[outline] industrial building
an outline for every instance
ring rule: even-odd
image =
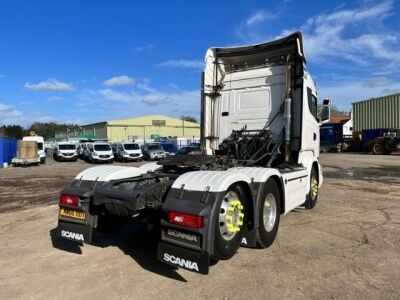
[[[400,93],[394,94],[352,103],[353,125],[354,131],[360,131],[368,129],[400,129]]]
[[[142,140],[144,141],[155,138],[159,136],[176,137],[193,137],[197,138],[200,137],[200,124],[162,115],[149,115],[149,116],[107,121],[80,126],[79,128],[71,129],[56,133],[55,138],[58,139],[65,139],[83,136],[90,136],[97,139],[105,139],[111,142],[134,140]]]

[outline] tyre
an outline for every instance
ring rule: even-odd
[[[272,245],[276,237],[278,231],[280,219],[280,198],[280,194],[278,186],[274,179],[269,179],[266,184],[262,193],[262,199],[259,206],[258,211],[259,215],[257,227],[256,232],[256,244],[258,248],[266,248]]]
[[[310,179],[310,190],[308,194],[306,196],[306,200],[304,205],[306,209],[313,209],[315,206],[318,198],[319,186],[319,180],[317,171],[315,167],[312,167]]]
[[[214,259],[222,259],[222,260],[231,258],[237,251],[240,246],[243,234],[243,224],[246,224],[246,197],[243,189],[238,185],[232,185],[227,191],[221,203],[215,225]]]
[[[377,143],[372,145],[372,153],[378,155],[383,155],[384,153],[384,148],[382,144],[379,144]]]

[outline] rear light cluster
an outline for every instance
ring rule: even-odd
[[[79,203],[79,199],[78,197],[73,195],[61,194],[60,196],[59,203],[60,205],[64,205],[77,206]]]
[[[203,227],[203,217],[201,216],[190,214],[179,212],[173,211],[169,211],[168,216],[168,222],[172,224],[176,224],[187,227],[194,228],[198,229]]]

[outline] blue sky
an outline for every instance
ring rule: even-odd
[[[18,1],[0,1],[0,124],[20,124],[27,126],[36,121],[72,122],[80,124],[147,114],[164,114],[173,116],[188,115],[199,116],[199,78],[205,51],[212,46],[226,46],[261,42],[281,36],[293,31],[302,30],[304,34],[305,52],[308,62],[307,68],[316,80],[320,100],[329,96],[335,105],[344,110],[351,110],[350,102],[400,91],[400,32],[399,3],[395,1],[196,1]]]

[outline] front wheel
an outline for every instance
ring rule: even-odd
[[[260,203],[258,210],[259,211],[258,224],[256,231],[256,244],[258,248],[266,248],[272,245],[276,237],[278,231],[280,219],[280,194],[278,186],[275,180],[269,179],[266,184],[263,190],[262,195],[262,199]]]
[[[232,185],[227,191],[220,205],[216,221],[215,232],[214,259],[228,259],[234,256],[240,246],[243,233],[244,224],[246,224],[246,197],[243,188],[238,185]]]
[[[309,192],[306,196],[306,200],[304,205],[306,209],[313,209],[315,206],[318,198],[319,186],[319,180],[317,171],[315,167],[312,167],[310,179],[310,188]]]

